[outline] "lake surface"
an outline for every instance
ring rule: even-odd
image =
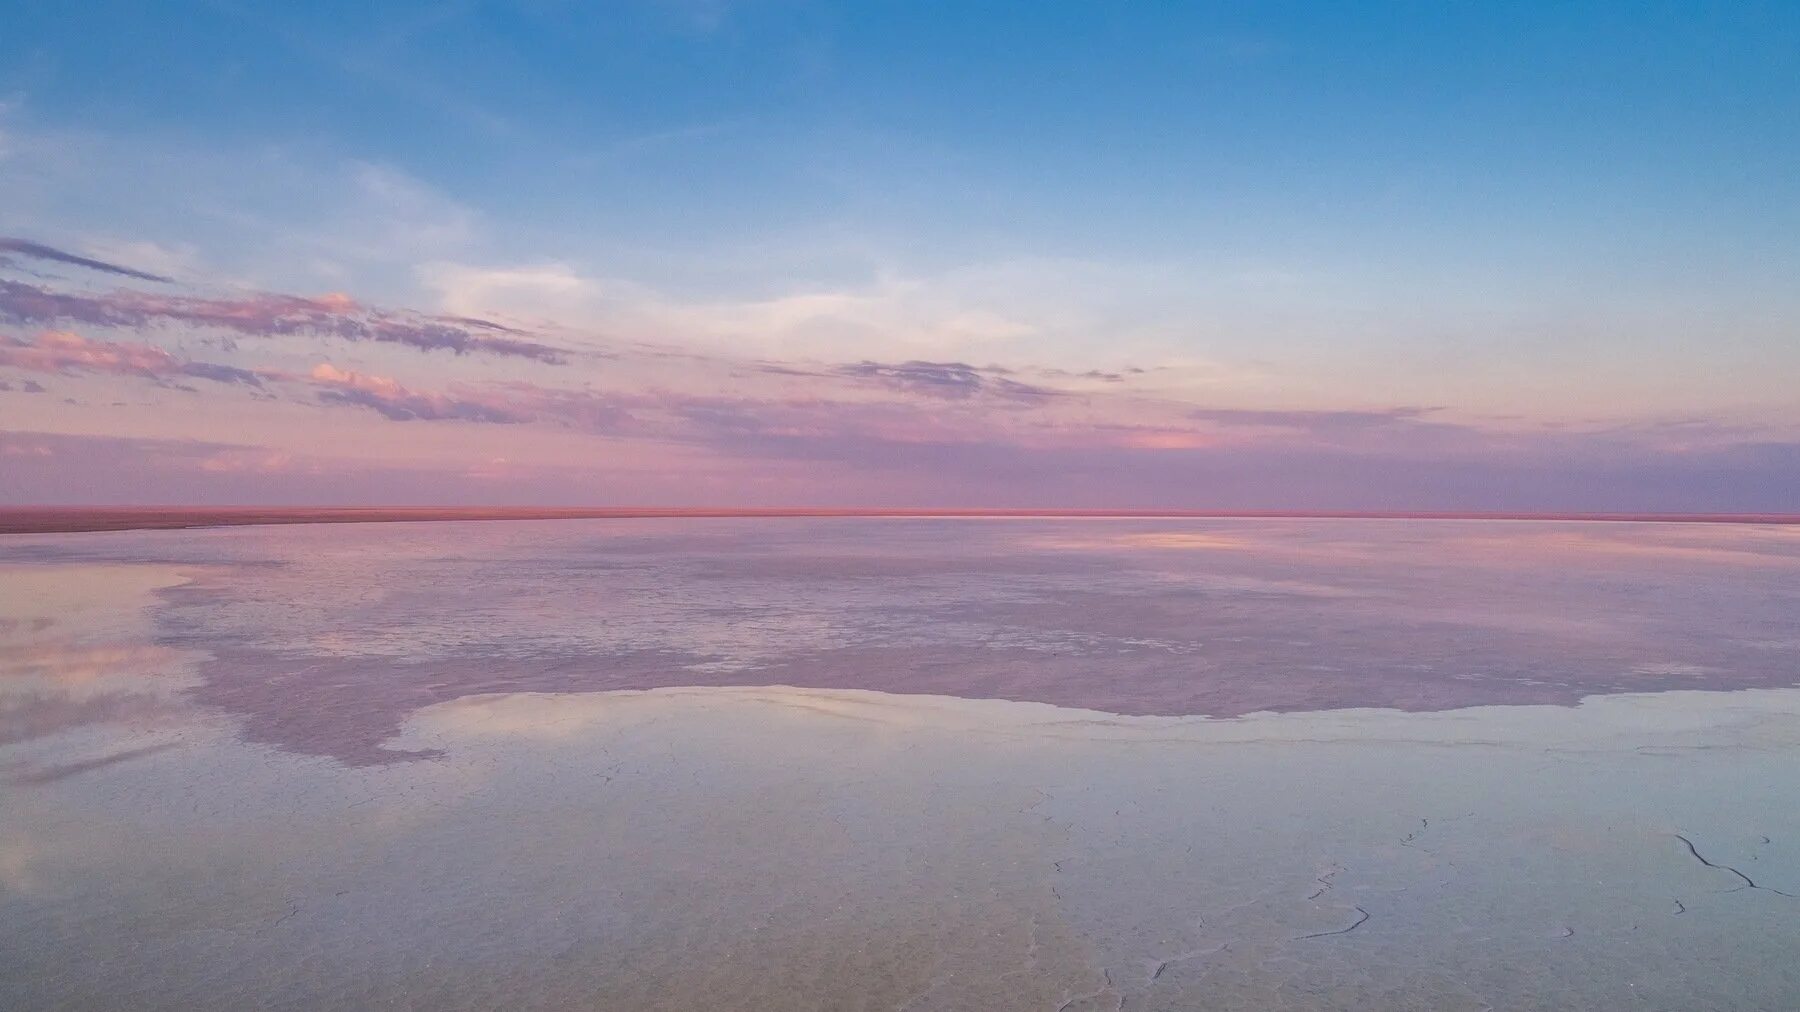
[[[760,519],[401,524],[25,536],[0,539],[0,1008],[1233,1009],[1800,1008],[1800,527],[1509,522]]]

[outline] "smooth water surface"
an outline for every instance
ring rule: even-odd
[[[1800,529],[1774,527],[1351,521],[747,521],[394,525],[15,537],[0,547],[0,1007],[1153,1009],[1160,1008],[1790,1008],[1800,1003]]]

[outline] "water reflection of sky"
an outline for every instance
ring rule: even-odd
[[[107,648],[190,651],[197,673],[191,701],[236,716],[251,738],[367,763],[410,711],[466,695],[510,691],[584,691],[690,685],[795,685],[1036,701],[1129,714],[1211,714],[1374,705],[1426,710],[1489,703],[1570,703],[1590,693],[1794,685],[1800,673],[1800,530],[1728,525],[1335,521],[1066,521],[694,520],[307,527],[20,538],[0,546],[0,561],[71,576],[75,563],[172,574],[139,638],[117,637]]]
[[[11,539],[0,553],[0,1007],[889,1008],[1793,1008],[1800,980],[1789,954],[1800,909],[1800,690],[1797,532],[1771,528],[1503,524],[798,521],[324,527]],[[1267,707],[1314,711],[1207,719]]]
[[[333,1007],[735,1009],[1569,1008],[1781,1008],[1800,990],[1789,953],[1800,882],[1800,691],[1602,696],[1577,707],[1502,707],[1423,714],[1367,711],[1259,716],[1231,722],[1103,715],[1028,704],[821,690],[687,689],[649,692],[470,696],[415,713],[394,745],[437,759],[358,768],[242,741],[221,724],[166,731],[175,747],[48,783],[8,783],[0,860],[0,1001],[16,1009],[129,1002],[135,1008]]]

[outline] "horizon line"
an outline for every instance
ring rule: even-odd
[[[1732,512],[1404,510],[1325,510],[1002,507],[837,507],[621,506],[597,507],[471,506],[276,506],[38,505],[0,507],[0,535],[72,533],[328,523],[367,523],[638,519],[1268,519],[1685,523],[1800,525],[1800,513]]]

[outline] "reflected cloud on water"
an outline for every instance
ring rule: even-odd
[[[381,746],[417,708],[473,694],[778,684],[1030,701],[1126,714],[1203,715],[1384,706],[1418,711],[1497,703],[1572,703],[1592,693],[1792,686],[1800,679],[1800,541],[1792,527],[1506,522],[1224,521],[691,520],[333,526],[20,538],[0,547],[15,564],[181,575],[156,589],[151,631],[132,645],[181,651],[198,658],[192,702],[237,717],[250,738],[357,763],[384,762]]]

